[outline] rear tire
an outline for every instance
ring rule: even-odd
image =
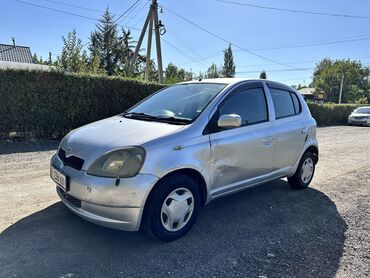
[[[291,186],[296,189],[304,189],[308,187],[311,182],[315,172],[315,163],[316,159],[313,153],[309,152],[306,152],[302,157],[300,162],[294,175],[293,176],[288,178],[288,181]]]
[[[201,198],[198,186],[194,180],[188,176],[181,174],[177,174],[164,179],[154,188],[149,197],[146,204],[143,217],[142,227],[149,235],[166,242],[175,240],[183,236],[188,232],[189,232],[196,220],[199,211]]]

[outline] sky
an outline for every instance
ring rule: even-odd
[[[223,51],[231,42],[236,66],[236,77],[258,77],[261,70],[265,70],[269,79],[292,85],[309,85],[316,62],[326,57],[334,59],[359,59],[365,66],[370,66],[370,0],[313,0],[309,1],[285,0],[226,0],[233,2],[284,9],[310,11],[324,13],[362,16],[366,18],[321,15],[291,12],[273,9],[265,9],[213,0],[191,1],[158,0],[159,10],[159,18],[165,26],[166,32],[161,38],[163,62],[165,68],[170,61],[183,68],[195,72],[206,71],[213,61],[220,67],[223,63]],[[54,60],[63,48],[62,37],[75,28],[84,45],[88,42],[89,34],[94,30],[96,21],[107,7],[117,17],[127,10],[137,0],[0,0],[0,43],[11,44],[14,36],[17,45],[29,46],[32,52],[46,59],[50,51]],[[138,40],[151,0],[140,0],[118,23],[131,29],[134,39]],[[153,39],[152,56],[155,59],[155,44]],[[142,48],[146,48],[146,37]]]

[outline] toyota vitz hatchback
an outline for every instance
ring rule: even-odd
[[[151,235],[164,241],[170,241],[185,235],[193,226],[200,208],[215,199],[274,179],[286,177],[293,188],[300,189],[306,188],[312,180],[318,158],[318,143],[316,137],[316,124],[305,102],[298,92],[290,87],[276,82],[254,79],[209,79],[180,83],[163,89],[153,94],[122,114],[86,125],[70,132],[61,142],[57,153],[51,159],[51,176],[57,185],[57,193],[65,205],[76,214],[89,221],[104,226],[129,231],[136,231],[142,228]]]

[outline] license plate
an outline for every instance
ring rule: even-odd
[[[54,182],[56,182],[58,186],[62,188],[65,192],[67,189],[67,178],[64,174],[57,170],[53,167],[51,165],[50,171],[50,175]]]

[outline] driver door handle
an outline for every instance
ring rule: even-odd
[[[263,144],[267,145],[271,145],[275,140],[275,137],[271,136],[267,137],[266,137],[262,139]]]

